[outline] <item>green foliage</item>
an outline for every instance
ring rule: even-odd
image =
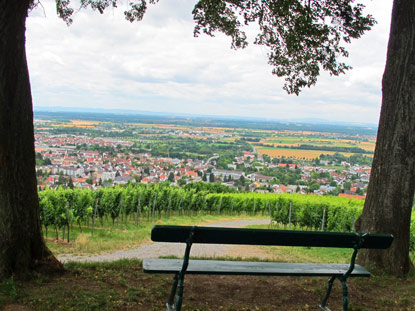
[[[156,216],[159,218],[163,215],[197,215],[198,213],[235,215],[239,214],[268,215],[281,226],[290,226],[305,229],[335,231],[354,231],[354,223],[361,214],[364,202],[359,200],[329,196],[319,196],[292,194],[286,194],[236,193],[219,184],[199,183],[191,183],[182,188],[173,187],[166,183],[152,185],[138,184],[132,184],[110,188],[104,188],[94,191],[88,190],[59,188],[55,190],[47,189],[39,193],[42,225],[46,227],[51,226],[58,228],[76,223],[81,227],[81,223],[89,222],[93,217],[110,217],[113,223],[118,219]],[[415,251],[415,214],[412,218],[410,251]]]
[[[93,198],[90,190],[86,189],[85,190],[75,189],[73,193],[76,199],[75,198],[74,203],[72,206],[74,218],[74,221],[78,223],[79,225],[92,215],[92,210]]]
[[[233,193],[237,191],[233,189],[221,184],[218,182],[211,184],[212,183],[197,182],[193,182],[184,186],[185,191],[186,190],[195,189],[197,193],[198,192],[203,191],[213,193]]]

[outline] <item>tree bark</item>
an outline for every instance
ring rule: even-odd
[[[388,47],[387,60],[382,83],[383,98],[376,146],[368,192],[362,215],[356,223],[356,230],[362,232],[377,233],[381,232],[394,234],[394,241],[391,248],[385,251],[376,250],[362,251],[357,261],[364,265],[373,265],[389,273],[399,276],[403,276],[407,274],[411,266],[409,254],[410,220],[415,188],[415,2],[411,0],[395,0],[393,6],[391,29]]]
[[[0,280],[14,275],[19,276],[26,276],[30,271],[43,264],[51,265],[56,269],[61,269],[61,265],[51,254],[43,240],[39,212],[39,206],[37,192],[35,165],[33,118],[31,92],[25,50],[25,23],[30,1],[18,1],[0,0],[0,7]]]

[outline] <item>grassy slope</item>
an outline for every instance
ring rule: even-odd
[[[0,310],[101,310],[163,310],[170,290],[171,275],[150,275],[142,273],[141,261],[135,260],[122,260],[109,263],[92,263],[86,264],[70,263],[65,266],[66,270],[65,274],[48,276],[36,273],[31,281],[8,280],[0,284]],[[259,277],[195,276],[186,277],[184,311],[197,310],[215,311],[256,310],[319,310],[318,304],[325,291],[327,279],[323,278]],[[415,289],[415,278],[412,274],[405,280],[387,276],[375,272],[371,279],[351,279],[349,283],[351,311],[376,310],[392,311],[405,310],[414,310],[415,300],[413,293]],[[295,247],[269,247],[265,250],[275,255],[278,261],[295,262],[349,262],[350,251],[341,249],[330,249]],[[341,309],[341,288],[337,281],[329,304],[333,311]],[[181,224],[218,221],[218,217],[198,219],[176,218],[159,222]],[[124,229],[115,229],[110,231],[120,230],[111,241],[112,248],[126,239]],[[147,237],[143,232],[149,230],[141,228],[133,231],[136,236]],[[146,224],[143,228],[150,228],[152,224]]]
[[[4,310],[37,310],[41,311],[64,310],[98,310],[102,311],[117,310],[163,310],[169,294],[171,279],[171,275],[151,275],[142,273],[141,262],[134,260],[123,260],[118,262],[86,264],[73,263],[66,265],[67,272],[62,275],[49,276],[37,275],[30,282],[12,281],[6,286],[2,285],[0,292],[0,309],[3,304]],[[327,280],[323,278],[260,277],[198,276],[187,276],[185,285],[184,311],[197,310],[213,311],[222,310],[226,311],[245,310],[319,310],[318,304],[324,293]],[[415,300],[413,293],[415,289],[415,280],[413,276],[405,280],[380,275],[376,275],[369,279],[353,279],[349,281],[350,302],[351,306],[349,311],[378,310],[383,311],[414,310]],[[341,309],[341,288],[336,281],[329,305],[333,311]],[[288,254],[285,259],[289,261],[295,258]]]
[[[64,242],[62,239],[62,232],[57,242],[56,235],[50,228],[47,239],[46,237],[47,244],[54,254],[62,254],[89,255],[115,251],[115,250],[135,248],[145,241],[149,241],[151,228],[155,224],[186,225],[198,224],[198,225],[227,220],[233,220],[240,219],[239,217],[207,215],[205,216],[186,216],[184,217],[174,216],[167,218],[163,217],[155,222],[151,222],[141,219],[136,227],[134,221],[128,221],[127,224],[121,223],[112,225],[112,222],[104,222],[104,226],[95,228],[94,232],[94,236],[92,236],[90,227],[83,227],[81,234],[79,227],[75,226],[71,229],[70,236],[70,243],[66,243],[66,235]],[[250,217],[243,217],[246,219],[250,219]],[[100,226],[99,221],[97,225]]]

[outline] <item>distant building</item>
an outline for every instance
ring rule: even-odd
[[[62,172],[65,175],[73,177],[80,176],[83,174],[84,174],[84,169],[81,167],[65,166],[62,166],[56,169],[58,173]]]
[[[114,182],[114,184],[123,185],[128,183],[129,182],[133,182],[137,181],[133,178],[131,177],[117,176],[119,177],[115,177]]]
[[[220,177],[221,175],[224,179],[225,177],[229,178],[229,176],[233,179],[238,179],[242,176],[244,176],[244,172],[235,171],[227,170],[223,170],[213,169],[212,172],[213,173],[215,177]]]
[[[237,167],[236,164],[228,164],[227,167],[231,169],[236,170]]]
[[[116,173],[115,171],[104,171],[102,174],[102,180],[107,180],[111,179],[114,180]]]
[[[254,173],[247,175],[247,179],[248,178],[252,181],[264,182],[268,182],[272,180],[274,178],[271,176],[266,176],[256,172],[257,173]]]

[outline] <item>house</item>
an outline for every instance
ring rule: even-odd
[[[247,179],[248,178],[252,181],[264,182],[268,182],[272,180],[274,178],[271,176],[266,176],[256,172],[257,173],[254,173],[247,175]]]
[[[288,185],[286,189],[286,192],[289,193],[295,193],[297,189],[298,186],[296,185]]]
[[[249,159],[253,160],[255,156],[256,155],[252,153],[247,151],[243,151],[243,158],[246,159],[251,158]]]
[[[110,179],[114,180],[116,173],[116,171],[104,171],[101,176],[102,180],[108,180]]]
[[[58,171],[64,173],[62,174],[67,175],[73,177],[80,176],[84,174],[85,172],[83,168],[81,167],[67,166],[63,166],[59,168]]]
[[[287,188],[283,185],[281,185],[279,186],[275,188],[274,187],[274,192],[277,193],[285,193],[287,192]]]
[[[336,187],[324,185],[322,185],[321,187],[320,185],[320,190],[321,192],[326,193],[330,192],[336,189]]]
[[[224,179],[225,175],[228,179],[230,177],[233,179],[238,179],[246,173],[237,171],[225,170],[213,169],[212,172],[213,173],[215,177],[220,177],[221,175]]]
[[[197,172],[193,171],[189,171],[186,173],[186,177],[187,176],[191,178],[195,178],[199,176],[198,175]]]
[[[141,179],[141,183],[147,184],[151,182],[150,181],[149,177],[145,177]]]
[[[76,178],[75,181],[75,183],[85,183],[86,181],[86,179],[84,178]]]
[[[129,182],[135,182],[136,180],[134,178],[130,177],[120,176],[116,176],[114,180],[114,184],[123,185],[128,183]]]
[[[299,165],[295,164],[288,164],[290,170],[294,170],[300,167]]]
[[[162,182],[169,180],[168,179],[168,175],[164,174],[161,174],[159,177],[159,181]]]
[[[260,187],[260,184],[257,182],[253,182],[255,183],[251,183],[249,186],[249,188],[250,192],[254,192],[256,189],[256,188]]]
[[[236,164],[228,164],[227,167],[231,169],[236,170],[237,166]]]

